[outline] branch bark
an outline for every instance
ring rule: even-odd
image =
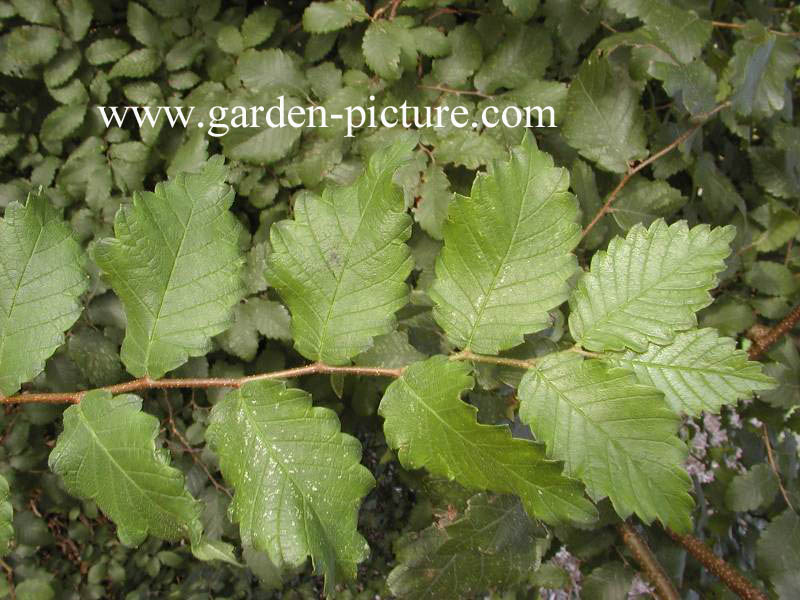
[[[622,539],[647,578],[653,584],[657,596],[662,600],[680,600],[678,593],[661,565],[644,540],[631,525],[624,521],[616,525]]]
[[[751,360],[755,360],[761,356],[774,344],[794,327],[800,320],[800,305],[797,305],[785,318],[763,336],[754,341],[748,353]]]
[[[678,543],[710,572],[718,578],[733,592],[744,600],[768,600],[767,595],[757,588],[736,569],[724,560],[716,556],[710,548],[699,539],[691,535],[682,535],[666,528],[667,534]]]

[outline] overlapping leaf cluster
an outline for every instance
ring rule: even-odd
[[[798,420],[800,356],[791,334],[769,351],[764,368],[747,358],[748,345],[798,304],[800,149],[795,103],[800,15],[794,7],[635,0],[521,2],[510,0],[270,3],[260,7],[203,0],[95,2],[89,0],[0,1],[0,392],[84,391],[138,378],[239,378],[239,389],[90,391],[65,410],[30,407],[1,416],[0,551],[12,568],[17,597],[49,597],[55,589],[80,589],[81,598],[114,593],[247,597],[255,586],[278,589],[289,581],[298,594],[438,598],[581,587],[586,597],[620,597],[631,589],[632,571],[620,562],[614,522],[634,516],[664,545],[656,523],[683,532],[695,529],[782,599],[797,588]],[[281,97],[288,106],[314,104],[336,113],[351,105],[465,106],[470,119],[487,106],[551,105],[558,128],[450,127],[436,130],[360,129],[348,138],[341,121],[326,129],[238,128],[219,138],[206,134],[211,106],[274,107]],[[96,105],[195,106],[187,126],[171,126],[165,114],[141,125],[105,126]],[[334,374],[281,382],[264,373],[310,363],[396,368],[394,381]],[[703,597],[719,591],[689,562],[676,584]]]

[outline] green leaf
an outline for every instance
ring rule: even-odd
[[[290,320],[289,313],[283,305],[277,302],[261,298],[252,298],[237,305],[234,312],[234,320],[232,326],[217,338],[221,346],[228,352],[246,361],[252,360],[256,355],[259,344],[259,333],[267,338],[291,341]]]
[[[328,2],[312,2],[304,11],[302,20],[303,28],[307,32],[320,34],[339,30],[347,27],[353,23],[367,20],[369,16],[361,3],[356,0],[335,0]]]
[[[640,382],[657,388],[662,392],[673,411],[699,417],[702,412],[718,413],[723,404],[734,404],[737,400],[750,397],[754,391],[771,389],[776,383],[761,372],[761,363],[748,361],[747,353],[736,348],[735,339],[720,337],[714,329],[698,329],[677,334],[671,344],[663,346],[651,343],[644,353],[628,351],[622,355],[609,357],[613,363],[632,370]]]
[[[426,468],[431,474],[447,477],[469,488],[518,495],[530,516],[552,523],[568,521],[590,524],[596,517],[595,508],[582,496],[580,484],[562,476],[560,464],[545,459],[543,447],[525,439],[514,439],[506,426],[483,425],[476,422],[477,409],[461,400],[460,396],[474,384],[467,365],[461,362],[451,361],[445,356],[434,356],[425,361],[408,366],[401,377],[388,387],[380,404],[379,413],[385,420],[384,431],[388,445],[397,451],[400,462],[409,469]]]
[[[614,219],[623,230],[629,230],[639,222],[647,228],[658,218],[671,216],[683,207],[687,200],[678,190],[661,180],[651,180],[638,176],[634,176],[620,193],[614,205]]]
[[[87,106],[84,104],[74,104],[61,106],[52,111],[44,120],[41,125],[40,136],[43,141],[59,141],[67,138],[79,128],[83,121],[86,114]]]
[[[797,50],[790,38],[776,35],[767,31],[760,23],[751,20],[743,30],[745,38],[735,42],[733,55],[722,77],[733,87],[731,102],[738,113],[745,116],[752,115],[757,118],[765,118],[784,108],[785,101],[788,96],[787,80],[792,77],[795,68],[800,61]]]
[[[12,522],[13,512],[13,508],[9,498],[10,492],[8,482],[4,477],[0,475],[0,557],[4,556],[9,553],[14,536],[14,530]]]
[[[442,239],[444,222],[447,216],[448,207],[453,197],[448,179],[441,166],[430,164],[422,174],[422,180],[418,192],[418,200],[414,212],[415,219],[423,230],[435,239]]]
[[[623,173],[627,171],[629,161],[644,158],[647,154],[647,140],[644,130],[644,112],[640,105],[640,90],[620,68],[614,67],[605,59],[593,55],[582,64],[569,88],[567,99],[567,112],[562,131],[567,142],[579,151],[581,155],[609,171]]]
[[[264,6],[255,10],[248,15],[243,22],[241,28],[241,32],[245,47],[253,47],[268,39],[272,34],[281,15],[280,11],[271,7]]]
[[[519,583],[540,566],[542,556],[550,544],[549,533],[529,518],[518,499],[511,496],[497,496],[481,493],[470,498],[465,513],[454,520],[443,519],[424,530],[410,535],[400,541],[402,545],[397,553],[397,565],[388,576],[387,584],[393,595],[406,600],[414,600],[476,597],[493,588],[504,589]]]
[[[702,19],[693,11],[684,9],[669,0],[608,0],[608,5],[629,17],[636,17],[642,20],[662,41],[668,45],[675,56],[682,62],[687,63],[697,56],[711,36],[712,26],[711,22]]]
[[[244,260],[238,244],[240,225],[228,210],[233,201],[233,191],[225,184],[226,170],[221,157],[212,157],[200,174],[183,174],[156,186],[155,192],[134,193],[133,204],[121,207],[115,219],[115,238],[101,240],[94,248],[93,257],[125,307],[128,325],[120,356],[132,375],[158,378],[182,364],[191,356],[202,356],[211,350],[211,337],[225,330],[231,324],[233,307],[243,297],[244,289],[241,274]]]
[[[436,280],[429,294],[435,303],[434,316],[452,343],[458,347],[492,355],[521,343],[525,334],[542,330],[550,325],[549,311],[565,301],[569,291],[567,280],[577,271],[577,262],[571,251],[579,242],[578,209],[575,197],[568,192],[569,176],[566,169],[554,167],[551,156],[538,150],[531,135],[526,137],[521,146],[514,148],[509,161],[494,163],[487,174],[480,174],[475,178],[470,197],[456,195],[444,227],[444,247],[436,263]]]
[[[503,3],[516,18],[523,21],[530,19],[536,12],[539,5],[539,0],[503,0]]]
[[[109,74],[109,78],[121,77],[140,78],[150,75],[156,71],[161,64],[161,58],[156,50],[149,48],[141,48],[131,52],[116,62]]]
[[[582,600],[617,600],[627,597],[632,585],[634,573],[626,566],[618,562],[610,562],[594,569],[582,582],[581,595]]]
[[[53,600],[55,597],[55,593],[46,579],[28,579],[18,584],[15,589],[15,596],[17,600]]]
[[[672,97],[678,99],[687,111],[693,115],[705,114],[714,108],[717,89],[717,79],[713,70],[703,62],[698,59],[688,64],[675,65],[664,62],[655,62],[648,71],[663,82],[665,91]]]
[[[784,265],[777,262],[769,261],[756,261],[744,272],[744,282],[749,286],[763,294],[771,296],[787,296],[793,294],[796,290],[798,286],[798,281],[790,269]]]
[[[772,521],[763,532],[758,540],[756,557],[758,570],[765,575],[781,599],[789,599],[795,597],[800,585],[800,517],[790,509],[786,510]]]
[[[432,72],[437,81],[444,85],[459,86],[464,85],[481,65],[483,58],[483,51],[480,37],[472,24],[466,23],[456,27],[448,33],[447,38],[451,48],[450,56],[433,61]]]
[[[76,42],[81,40],[85,37],[91,23],[93,15],[93,6],[89,0],[56,0],[56,3],[63,16],[64,22],[64,28],[71,39]]]
[[[647,524],[658,518],[664,525],[685,532],[691,527],[692,499],[688,492],[691,482],[682,465],[687,456],[686,446],[677,436],[679,420],[655,388],[638,383],[633,373],[626,369],[611,367],[600,360],[586,360],[574,353],[564,352],[547,356],[524,376],[519,386],[520,418],[530,426],[536,437],[547,445],[548,455],[564,461],[566,473],[583,481],[594,500],[608,496],[617,512],[624,519],[634,512]]]
[[[17,27],[0,39],[0,73],[18,76],[22,76],[35,66],[46,63],[56,55],[62,36],[56,29],[34,25]]]
[[[86,50],[85,56],[87,61],[93,65],[100,65],[115,62],[120,59],[128,53],[130,46],[126,41],[118,38],[107,38],[100,39],[92,43]]]
[[[717,168],[713,157],[709,152],[704,152],[696,160],[692,174],[694,183],[698,189],[697,193],[702,199],[702,207],[708,211],[717,222],[723,222],[737,207],[744,214],[747,210],[743,199],[730,179]]]
[[[403,65],[402,60],[404,52],[416,58],[416,45],[410,31],[395,21],[382,19],[371,22],[363,36],[363,52],[366,63],[377,75],[388,80],[398,80],[403,73]]]
[[[54,26],[56,27],[60,26],[60,16],[58,11],[51,0],[12,0],[12,3],[17,11],[19,16],[31,23]]]
[[[766,507],[773,501],[779,490],[778,480],[769,464],[760,463],[755,465],[746,472],[735,476],[727,487],[725,494],[725,504],[728,509],[737,512],[753,511]]]
[[[368,470],[360,464],[361,448],[356,439],[341,432],[336,414],[327,408],[312,407],[310,394],[301,390],[288,388],[282,382],[260,381],[245,384],[242,388],[231,392],[213,408],[207,438],[220,456],[220,466],[225,480],[236,489],[229,513],[240,526],[242,544],[267,552],[274,563],[284,566],[300,566],[310,554],[317,573],[325,574],[325,591],[329,594],[340,578],[355,578],[357,564],[368,556],[368,546],[356,529],[359,504],[374,483]]]
[[[607,251],[599,251],[592,258],[590,271],[583,276],[570,299],[569,329],[574,339],[587,349],[595,351],[631,349],[637,352],[645,352],[648,342],[667,344],[673,340],[676,332],[692,328],[697,324],[695,312],[712,302],[709,290],[716,286],[716,274],[724,268],[724,261],[730,251],[729,245],[735,234],[735,227],[729,226],[712,229],[707,225],[698,225],[690,229],[684,220],[669,226],[662,220],[657,220],[647,229],[640,225],[634,226],[624,239],[617,237],[610,242]]]
[[[514,89],[531,80],[541,78],[551,61],[553,49],[549,33],[544,28],[532,28],[520,26],[503,40],[494,52],[488,56],[474,78],[475,85],[478,90],[490,94],[501,88]]]
[[[292,330],[296,349],[307,358],[333,364],[343,364],[369,347],[374,337],[392,331],[395,321],[394,312],[407,304],[408,290],[405,280],[412,268],[412,261],[406,241],[410,234],[411,221],[405,209],[402,191],[392,183],[393,174],[410,156],[417,137],[408,133],[392,146],[373,155],[365,172],[351,185],[339,188],[327,187],[321,198],[305,195],[294,204],[294,219],[278,222],[271,230],[272,253],[268,264],[268,280],[278,291],[292,314]]]
[[[64,341],[64,332],[74,324],[81,312],[80,297],[87,288],[88,279],[84,271],[84,256],[70,229],[43,193],[29,194],[25,207],[15,202],[6,206],[4,219],[0,220],[0,350],[0,396],[14,394],[24,382],[30,381],[44,369],[45,362]]]
[[[128,30],[135,39],[145,46],[157,48],[163,44],[164,37],[162,35],[158,19],[148,10],[138,3],[132,1],[128,3],[127,14],[127,20]]]
[[[63,414],[64,429],[49,457],[49,468],[62,477],[69,494],[94,502],[115,522],[120,539],[127,545],[138,545],[150,534],[165,540],[199,539],[201,526],[199,521],[200,505],[185,488],[183,473],[168,464],[168,453],[154,444],[159,430],[159,420],[141,411],[142,400],[138,396],[127,394],[114,397],[107,391],[96,390],[86,394],[78,404],[69,407]]]

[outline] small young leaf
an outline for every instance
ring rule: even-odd
[[[519,388],[521,403],[520,418],[530,425],[536,437],[546,443],[549,456],[565,461],[565,473],[582,480],[593,498],[609,497],[617,513],[624,519],[634,512],[647,524],[657,518],[665,525],[681,531],[687,531],[691,524],[692,499],[688,492],[691,482],[682,465],[687,455],[686,445],[677,437],[678,419],[655,388],[637,383],[634,374],[626,369],[612,368],[599,360],[586,360],[574,353],[565,352],[550,355],[524,376]]]
[[[389,148],[373,155],[365,172],[351,185],[339,188],[328,187],[321,198],[303,196],[294,206],[294,219],[278,222],[271,230],[272,253],[269,258],[268,279],[281,295],[292,314],[292,330],[297,350],[309,359],[341,365],[369,347],[374,337],[392,331],[395,321],[394,312],[406,304],[409,291],[404,281],[413,267],[410,252],[405,242],[409,237],[411,221],[405,209],[402,191],[392,183],[393,174],[410,156],[416,137],[409,134]]]
[[[284,383],[269,381],[250,382],[229,394],[213,408],[207,438],[220,456],[222,475],[236,490],[230,509],[233,520],[239,522],[243,545],[267,552],[273,562],[281,566],[300,566],[311,555],[317,573],[325,575],[325,589],[328,594],[340,579],[355,577],[357,564],[368,556],[368,545],[356,530],[358,506],[374,483],[369,471],[359,463],[361,452],[358,440],[341,432],[336,414],[329,409],[311,406],[310,394],[298,389],[287,389]]]
[[[165,540],[188,538],[194,542],[199,540],[201,525],[199,519],[201,507],[185,488],[183,473],[168,464],[167,455],[155,443],[160,424],[156,418],[141,411],[142,399],[130,394],[113,397],[108,391],[92,391],[85,395],[80,403],[69,407],[64,413],[64,429],[49,457],[49,468],[62,477],[68,493],[84,499],[92,500],[115,522],[120,539],[127,545],[139,545],[149,533]]]
[[[135,193],[132,205],[122,206],[115,219],[116,238],[101,240],[94,248],[93,257],[125,306],[128,325],[121,353],[123,361],[130,374],[157,378],[182,364],[191,356],[202,356],[211,349],[211,337],[225,330],[231,323],[233,308],[243,295],[244,287],[241,276],[244,260],[238,244],[239,224],[228,210],[233,201],[233,192],[225,183],[226,170],[221,157],[211,157],[200,174],[180,174],[166,183],[158,184],[154,192]]]
[[[6,207],[5,219],[0,219],[0,328],[0,396],[14,394],[23,383],[31,380],[43,370],[45,362],[64,341],[64,332],[72,326],[81,313],[79,298],[87,288],[87,277],[84,271],[84,256],[69,228],[44,194],[29,194],[25,207],[15,202]]]
[[[676,333],[696,326],[696,312],[713,301],[708,291],[716,285],[716,274],[724,268],[724,261],[730,251],[729,245],[736,232],[732,226],[711,229],[707,224],[689,229],[684,220],[669,226],[660,218],[647,229],[640,225],[634,226],[624,239],[618,237],[611,241],[606,252],[597,252],[592,258],[590,271],[583,276],[570,299],[569,327],[573,338],[586,348],[595,351],[631,349],[637,352],[645,352],[648,342],[667,344],[673,340]]]
[[[554,167],[552,158],[537,148],[531,136],[527,136],[521,146],[514,148],[509,162],[495,163],[487,174],[476,177],[470,197],[457,196],[451,206],[444,230],[444,248],[436,263],[436,281],[429,294],[435,302],[434,316],[455,346],[483,353],[493,354],[521,343],[525,334],[545,329],[550,323],[549,311],[564,301],[568,294],[567,281],[577,269],[577,262],[571,252],[579,240],[578,209],[575,197],[568,192],[569,176],[565,169]]]
[[[476,420],[477,409],[461,400],[460,396],[475,384],[465,363],[448,360],[446,356],[435,356],[427,360],[407,367],[401,378],[389,385],[380,404],[379,413],[385,420],[384,429],[388,445],[397,450],[400,462],[409,469],[425,468],[432,474],[450,478],[469,488],[519,495],[530,516],[552,523],[566,522],[591,523],[596,517],[595,508],[582,496],[580,484],[561,475],[561,465],[545,459],[543,447],[528,440],[512,438],[507,426],[481,425]]]

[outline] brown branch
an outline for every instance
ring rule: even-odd
[[[744,24],[716,21],[711,21],[712,26],[719,28],[733,29],[740,30],[746,27]],[[793,37],[800,36],[800,33],[794,32],[786,32],[772,29],[768,29],[768,32],[780,36],[784,36]]]
[[[766,424],[762,422],[762,435],[765,447],[767,452],[768,462],[776,478],[782,496],[788,507],[794,512],[795,511],[787,491],[783,484],[781,475],[776,462],[772,445],[770,441],[768,428]]]
[[[476,354],[468,350],[464,350],[455,354],[449,356],[449,360],[463,360],[488,364],[521,368],[526,370],[531,368],[536,365],[536,360],[525,360]]]
[[[493,98],[495,96],[474,90],[461,90],[440,85],[426,85],[420,84],[417,88],[442,92],[443,93],[450,93],[458,95],[471,95],[489,99]]]
[[[800,303],[781,321],[764,335],[753,341],[753,343],[748,352],[749,358],[753,360],[757,359],[763,355],[769,348],[791,330],[800,319]]]
[[[716,556],[706,544],[692,535],[682,535],[666,528],[667,534],[678,543],[710,572],[723,582],[729,589],[744,600],[768,600],[767,595],[757,588],[736,569],[724,560]]]
[[[598,222],[610,211],[612,203],[615,201],[619,194],[632,178],[636,174],[646,167],[667,154],[677,147],[693,135],[706,122],[713,116],[721,110],[729,105],[729,102],[724,102],[707,113],[698,116],[698,122],[680,135],[668,145],[646,159],[629,168],[627,172],[618,184],[609,195],[605,203],[597,213],[592,220],[582,231],[581,237],[585,237]]]
[[[239,388],[247,382],[274,379],[288,379],[307,375],[336,373],[384,377],[399,377],[404,369],[398,368],[365,367],[357,366],[333,366],[320,363],[314,363],[304,366],[237,378],[195,378],[155,380],[145,377],[122,383],[98,388],[116,394],[153,389],[175,389],[186,388],[199,389],[222,388]],[[0,404],[46,403],[51,404],[78,403],[88,391],[56,393],[25,393],[0,399]]]
[[[654,586],[657,597],[663,600],[679,600],[680,598],[672,582],[648,546],[631,525],[624,521],[616,525],[620,536],[647,578]]]

